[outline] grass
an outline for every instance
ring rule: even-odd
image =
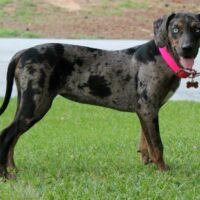
[[[19,37],[34,38],[45,37],[40,34],[29,31],[27,31],[21,30],[21,27],[28,27],[33,24],[37,25],[39,24],[46,23],[46,18],[42,12],[37,9],[38,5],[43,5],[43,2],[39,0],[32,1],[30,0],[0,0],[0,23],[5,24],[13,22],[13,24],[11,23],[11,28],[6,27],[8,26],[2,27],[0,29],[0,37]],[[46,5],[45,9],[49,9],[51,7]],[[48,12],[52,12],[52,9],[51,11]]]
[[[27,31],[22,31],[11,29],[0,28],[0,37],[15,37],[30,38],[39,38],[39,35],[36,33],[31,32]]]
[[[119,4],[120,7],[124,9],[124,8],[127,9],[131,9],[129,8],[134,9],[139,9],[143,8],[147,9],[148,8],[148,4],[147,1],[143,1],[139,2],[141,1],[126,0],[120,3]]]
[[[113,16],[119,16],[117,17],[123,16],[124,10],[131,9],[148,9],[149,5],[149,3],[145,0],[141,1],[135,0],[131,0],[119,1],[121,0],[114,1],[106,0],[102,0],[101,3],[100,2],[98,6],[89,7],[86,9],[82,11],[83,15],[87,14],[91,16],[108,16],[106,17]]]
[[[46,23],[47,15],[55,14],[55,13],[59,12],[60,8],[47,3],[42,0],[37,0],[33,1],[29,0],[0,0],[0,9],[2,17],[4,17],[3,19],[11,21],[18,22],[18,24],[23,23],[23,24],[32,23],[37,24],[35,25],[42,23]]]
[[[42,120],[20,139],[16,148],[16,162],[19,169],[18,177],[17,181],[0,182],[0,199],[5,200],[42,199],[46,200],[63,199],[137,199],[200,199],[200,172],[199,170],[200,136],[199,132],[200,128],[199,118],[200,114],[200,104],[195,102],[170,102],[161,110],[160,117],[160,125],[162,137],[165,148],[165,158],[167,162],[171,167],[171,171],[164,173],[157,171],[154,165],[143,166],[140,161],[139,156],[136,152],[139,139],[139,123],[135,114],[118,112],[113,110],[79,104],[68,101],[62,98],[57,98],[48,114]],[[8,109],[0,119],[0,129],[8,125],[14,115],[15,105],[16,101],[13,98]]]
[[[27,1],[22,1],[23,3],[24,4],[20,3],[19,5],[16,14],[15,12],[15,16],[19,19],[19,21],[27,23],[29,23],[32,18],[33,18],[36,11],[36,5],[32,3],[29,1],[25,2]],[[24,9],[27,8],[29,9]],[[38,13],[37,14],[38,16]]]
[[[12,0],[0,0],[0,6],[3,5],[4,5],[8,4],[12,2]]]

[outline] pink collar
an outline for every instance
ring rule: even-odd
[[[166,47],[162,47],[164,48],[159,48],[160,54],[161,52],[162,57],[165,61],[167,64],[178,77],[182,78],[186,78],[192,73],[187,72],[184,70],[179,66],[177,64],[173,58],[170,54]]]

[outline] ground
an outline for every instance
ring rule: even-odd
[[[99,39],[97,38],[106,39],[148,39],[153,37],[152,24],[155,19],[167,13],[181,11],[185,11],[200,12],[199,0],[167,0],[162,1],[154,0],[150,1],[146,0],[71,0],[37,0],[33,1],[27,0],[0,0],[0,36],[21,37],[37,37],[60,38],[80,38]]]

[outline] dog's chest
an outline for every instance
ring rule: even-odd
[[[171,85],[167,94],[164,98],[162,102],[162,104],[166,103],[172,96],[176,91],[180,84],[180,79],[178,77],[174,76],[173,76],[170,82],[171,82]]]
[[[162,104],[164,104],[172,97],[175,92],[176,91],[170,90],[167,94],[163,101],[162,100]]]

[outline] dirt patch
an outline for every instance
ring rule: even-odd
[[[45,0],[46,2],[52,4],[52,5],[60,7],[66,9],[70,11],[79,11],[81,8],[80,4],[75,2],[76,1],[70,0]]]

